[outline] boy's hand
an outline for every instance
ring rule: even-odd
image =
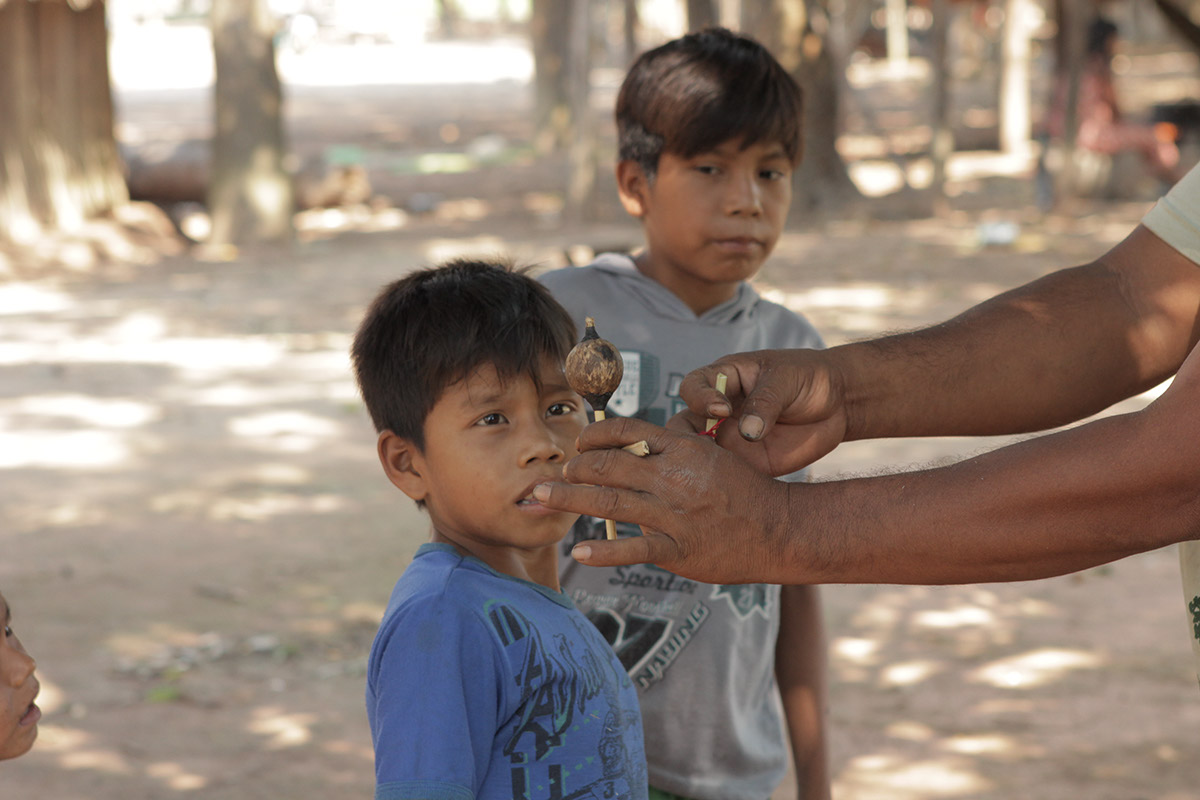
[[[738,425],[723,424],[716,437],[720,445],[744,458],[761,471],[774,476],[786,475],[810,464],[831,451],[845,439],[848,423],[839,375],[822,350],[775,350],[735,354],[689,373],[681,384],[680,395],[690,408],[669,421],[668,427],[678,430],[703,431],[706,418],[737,417]],[[715,387],[718,372],[728,376],[724,396]]]

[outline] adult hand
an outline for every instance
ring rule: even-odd
[[[580,454],[567,463],[563,472],[569,483],[544,484],[535,488],[534,497],[549,507],[642,525],[644,535],[611,541],[599,540],[576,544],[572,555],[582,564],[600,566],[650,562],[682,576],[713,583],[770,582],[773,577],[783,583],[782,559],[764,559],[763,552],[779,552],[785,545],[788,484],[766,477],[741,458],[714,444],[708,437],[665,429],[640,420],[614,417],[585,427],[579,441]],[[618,448],[645,439],[651,451],[649,456],[637,457]]]
[[[825,350],[763,350],[726,356],[714,363],[689,373],[681,384],[680,395],[690,408],[672,420],[669,427],[701,431],[707,418],[735,417],[738,425],[724,424],[717,433],[717,443],[737,454],[764,473],[777,476],[788,474],[809,464],[831,451],[846,438],[848,427],[842,376]],[[724,395],[715,389],[718,372],[728,376]]]

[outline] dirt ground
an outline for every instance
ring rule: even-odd
[[[327,215],[336,232],[312,233],[291,251],[213,263],[184,253],[140,264],[141,250],[122,263],[33,270],[0,261],[0,585],[14,609],[14,626],[39,662],[45,718],[33,753],[0,767],[3,797],[92,800],[369,797],[374,780],[363,702],[365,655],[392,585],[425,535],[424,520],[385,480],[375,462],[372,431],[352,384],[345,352],[364,305],[381,283],[452,253],[503,253],[548,266],[563,263],[564,253],[633,245],[639,232],[628,223],[564,226],[538,202],[546,175],[510,164],[467,176],[390,178],[440,195],[437,212],[393,211],[376,232]],[[835,797],[839,800],[917,800],[921,798],[1148,800],[1200,800],[1200,703],[1190,657],[1174,547],[1071,576],[1027,583],[949,587],[829,586],[824,591],[830,646],[830,729]],[[1148,207],[1145,201],[1078,204],[1066,214],[1036,214],[1028,175],[960,180],[954,213],[943,219],[875,221],[862,216],[795,227],[757,281],[759,290],[808,314],[831,343],[942,319],[999,290],[1100,253],[1126,234]],[[410,130],[435,130],[438,116],[473,108],[510,122],[522,112],[510,89],[392,90],[358,93],[359,142],[401,119]],[[927,465],[977,452],[997,442],[956,439],[865,443],[844,447],[816,468],[822,476]],[[152,131],[204,119],[191,96],[123,97],[123,130]],[[345,120],[346,92],[311,90],[292,108],[296,127],[317,131],[317,119]],[[459,111],[430,107],[439,94]],[[472,187],[475,203],[453,198]],[[774,796],[795,796],[787,783]]]

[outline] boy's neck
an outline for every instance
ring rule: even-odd
[[[630,255],[637,270],[643,275],[661,285],[683,302],[698,317],[736,296],[740,281],[730,283],[694,284],[684,284],[680,282],[666,280],[663,271],[657,269],[654,261],[648,250],[644,248]]]
[[[550,545],[532,550],[515,547],[485,546],[466,547],[432,528],[430,536],[430,542],[449,545],[462,555],[476,558],[497,572],[505,575],[541,585],[555,592],[561,591],[558,572],[557,545]]]

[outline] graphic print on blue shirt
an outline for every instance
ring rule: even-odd
[[[555,633],[547,646],[539,632],[519,610],[498,601],[486,606],[487,615],[503,646],[515,656],[512,662],[523,665],[514,677],[522,697],[528,698],[511,724],[504,754],[510,759],[513,798],[545,797],[549,800],[579,800],[632,797],[629,777],[640,772],[626,747],[625,730],[642,722],[634,711],[623,712],[613,687],[629,685],[628,675],[613,668],[609,654],[587,644],[596,638],[573,619],[579,635],[571,637]],[[603,725],[595,751],[583,751],[568,744],[571,733],[598,722]],[[570,786],[570,780],[583,763],[592,764],[598,759],[601,765],[603,778],[581,787]],[[527,738],[532,736],[532,764]],[[593,731],[582,732],[582,736],[595,738]],[[597,718],[600,710],[605,711],[602,722]]]

